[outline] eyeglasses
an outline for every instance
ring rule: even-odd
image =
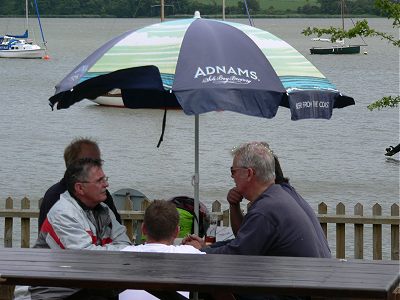
[[[97,180],[92,182],[86,181],[79,181],[82,183],[88,183],[99,184],[108,183],[109,179],[109,177],[105,176]]]
[[[242,169],[247,169],[247,167],[232,167],[230,168],[231,174],[231,176],[234,176],[237,170]]]

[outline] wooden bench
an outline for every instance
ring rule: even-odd
[[[183,290],[203,292],[222,292],[264,294],[303,295],[326,298],[395,299],[394,292],[400,281],[399,261],[377,261],[279,257],[176,254],[120,252],[110,251],[55,250],[39,249],[11,249],[0,250],[0,285],[33,285],[102,288],[137,289],[153,291],[170,291]]]

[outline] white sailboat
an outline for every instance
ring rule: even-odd
[[[35,1],[37,16],[43,40],[43,47],[40,46],[34,43],[34,41],[28,38],[29,36],[28,29],[29,25],[29,21],[28,0],[25,0],[25,27],[26,31],[23,35],[19,35],[7,34],[3,36],[0,36],[0,58],[41,58],[48,59],[48,56],[46,55],[45,42],[43,32],[41,27],[40,18],[38,11],[37,2]]]

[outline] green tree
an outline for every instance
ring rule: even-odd
[[[317,1],[320,5],[320,9],[321,13],[326,14],[338,14],[340,11],[339,1],[325,0],[317,0]]]
[[[308,27],[301,32],[307,36],[315,34],[319,37],[326,34],[330,36],[332,42],[346,38],[350,39],[358,36],[365,37],[378,37],[390,43],[396,47],[400,47],[400,40],[397,38],[385,32],[382,32],[369,27],[368,21],[364,19],[356,22],[354,27],[348,30],[343,30],[339,28],[332,27],[328,28],[318,28],[316,27],[312,28]],[[375,0],[375,6],[389,19],[393,20],[393,28],[400,29],[400,3],[387,0]],[[377,109],[381,109],[387,107],[398,107],[400,102],[400,95],[395,96],[386,96],[368,105],[368,109],[372,110]],[[320,0],[321,2],[326,0]]]
[[[258,12],[260,9],[260,5],[258,1],[259,0],[247,0],[247,5],[250,13],[253,12]],[[238,7],[241,12],[245,14],[246,14],[246,7],[244,1],[239,1],[238,3]]]

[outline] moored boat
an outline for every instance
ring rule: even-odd
[[[329,42],[333,43],[329,46],[321,47],[314,47],[310,48],[310,53],[313,54],[327,55],[330,54],[359,54],[361,46],[366,46],[366,44],[362,45],[350,45],[346,44],[344,40],[339,40],[335,42],[333,42],[329,39],[319,38],[315,38],[312,40],[317,41],[325,42]],[[345,0],[340,0],[341,9],[341,13],[342,29],[344,32],[345,28],[344,22],[345,12]]]
[[[43,41],[43,47],[39,46],[32,40],[27,37],[29,36],[28,29],[28,21],[29,17],[28,8],[28,0],[25,0],[25,33],[21,35],[7,34],[3,36],[0,36],[0,58],[43,58],[48,59],[45,46],[46,44],[44,37],[43,32],[41,25],[39,13],[37,4],[36,0],[35,0],[35,4],[38,21]]]
[[[360,53],[360,45],[334,45],[335,46],[327,47],[314,47],[310,48],[310,53],[313,54],[322,54],[320,55],[329,54],[356,54]]]
[[[9,36],[3,36],[0,46],[0,58],[43,58],[45,55],[45,49],[33,43],[28,40],[16,38]]]

